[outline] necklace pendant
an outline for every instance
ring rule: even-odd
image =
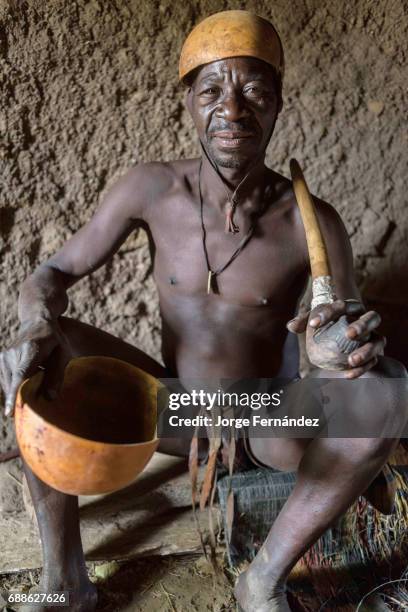
[[[207,289],[207,296],[211,293],[216,295],[220,294],[219,293],[217,278],[217,272],[211,271],[208,272]]]
[[[207,294],[210,294],[212,289],[212,279],[213,273],[210,269],[208,272],[207,287]]]
[[[235,234],[239,232],[239,227],[234,222],[233,218],[236,206],[236,202],[233,200],[228,204],[226,214],[225,229],[225,233],[231,233]]]

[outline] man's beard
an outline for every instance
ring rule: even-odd
[[[248,166],[249,160],[245,160],[231,156],[227,158],[211,155],[213,162],[219,167],[231,169],[240,169],[240,168],[244,169]]]
[[[227,153],[223,153],[213,148],[210,141],[206,146],[207,154],[212,162],[218,167],[230,169],[240,169],[244,170],[250,165],[253,160],[253,156],[249,157],[241,155],[238,151],[234,154],[234,152]]]
[[[254,161],[265,155],[268,144],[272,135],[273,129],[272,129],[269,136],[266,141],[262,143],[257,152],[254,152],[252,155],[238,151],[222,152],[213,147],[211,140],[207,141],[205,148],[207,155],[212,163],[221,168],[233,169],[245,171],[254,163]]]

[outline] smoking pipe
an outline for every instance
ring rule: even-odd
[[[306,348],[309,359],[313,365],[330,370],[342,370],[349,369],[348,356],[363,344],[362,341],[350,339],[346,336],[346,331],[352,319],[345,315],[340,316],[338,320],[329,322],[317,328],[310,327],[309,323],[318,313],[321,305],[333,303],[336,299],[334,283],[332,278],[327,250],[317,216],[315,206],[299,164],[294,158],[290,160],[290,169],[294,192],[301,215],[305,231],[310,262],[312,281],[312,295],[311,308],[306,333]]]

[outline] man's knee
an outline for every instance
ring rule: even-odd
[[[344,379],[341,373],[333,377],[327,372],[325,376],[329,379],[324,389],[324,394],[330,400],[325,410],[332,425],[333,431],[344,436],[397,438],[403,437],[408,421],[408,380],[405,368],[399,361],[386,357],[381,357],[377,365],[360,377],[351,381]]]
[[[85,330],[100,332],[98,328],[93,326],[74,318],[65,316],[58,317],[58,322],[62,331],[65,335],[69,337],[76,334],[83,334]]]
[[[298,467],[307,447],[313,439],[309,438],[296,439],[292,438],[275,438],[271,439],[263,438],[251,438],[248,442],[251,453],[258,463],[282,471],[297,471]]]
[[[399,361],[387,356],[380,356],[377,363],[375,367],[366,374],[371,375],[380,375],[387,378],[407,379],[408,375],[407,371],[404,365]]]
[[[365,417],[364,417],[369,435],[376,435],[387,438],[402,437],[408,421],[408,391],[406,379],[382,376],[376,379],[361,381],[363,386],[359,395],[362,401],[356,401],[354,407],[356,411],[360,411],[360,406],[364,406]]]
[[[80,321],[70,317],[63,316],[58,318],[58,322],[61,330],[71,349],[76,356],[80,356],[81,352],[80,347],[80,341],[81,335],[80,329],[83,324]]]
[[[390,422],[393,422],[396,431],[401,435],[403,430],[406,426],[408,419],[408,377],[406,368],[402,363],[389,357],[380,357],[377,365],[371,375],[380,377],[381,383],[382,393],[378,396],[373,388],[373,402],[381,402],[385,414]]]
[[[100,356],[109,357],[122,360],[131,364],[158,378],[165,378],[168,374],[167,370],[160,364],[146,353],[140,349],[105,331],[81,321],[67,317],[60,317],[59,322],[70,352],[72,357],[91,356]]]
[[[60,316],[58,319],[59,324],[61,328],[64,333],[69,333],[78,322],[77,320],[70,317],[64,316]]]

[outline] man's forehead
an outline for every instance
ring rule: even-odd
[[[205,65],[200,68],[196,76],[196,81],[212,77],[221,77],[232,72],[238,72],[243,76],[249,76],[252,78],[256,78],[269,77],[272,72],[272,68],[265,62],[256,58],[243,56],[245,57],[239,57],[227,58],[214,61]]]

